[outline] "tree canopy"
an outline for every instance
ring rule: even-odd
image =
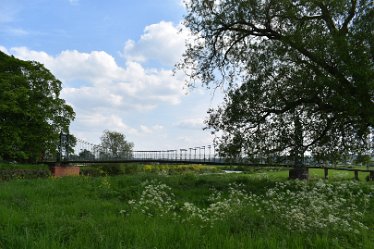
[[[105,130],[102,136],[101,135],[101,140],[100,149],[105,151],[105,152],[110,154],[108,156],[117,158],[122,157],[128,157],[130,152],[132,152],[134,146],[135,145],[131,142],[126,141],[126,136],[120,132]]]
[[[186,2],[188,12],[185,18],[185,24],[196,38],[190,42],[179,67],[185,70],[191,78],[190,83],[201,82],[209,86],[223,87],[227,92],[223,105],[209,112],[208,127],[221,134],[219,141],[221,152],[231,155],[245,152],[247,155],[292,154],[296,164],[300,164],[305,151],[309,150],[315,154],[340,154],[347,151],[367,150],[367,138],[374,126],[374,9],[373,2],[369,0],[265,0],[197,0]]]
[[[32,61],[23,61],[0,52],[0,158],[6,160],[29,161],[37,161],[43,158],[46,152],[51,154],[56,154],[59,138],[60,131],[68,132],[70,122],[74,119],[75,115],[72,107],[66,104],[65,100],[60,98],[61,82],[47,69],[42,64]]]

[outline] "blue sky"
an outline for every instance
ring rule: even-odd
[[[189,33],[181,24],[185,9],[181,0],[141,0],[137,1],[119,0],[0,0],[0,50],[24,60],[35,60],[44,64],[64,84],[61,96],[76,110],[76,118],[71,127],[71,132],[78,137],[93,143],[99,143],[102,132],[106,129],[124,133],[128,140],[135,143],[135,149],[141,150],[185,148],[211,144],[213,138],[208,131],[202,130],[208,108],[217,106],[221,99],[221,94],[202,88],[192,90],[185,86],[185,76],[182,72],[172,73],[174,64],[178,62],[184,50],[184,42]]]

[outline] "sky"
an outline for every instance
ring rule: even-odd
[[[185,9],[181,0],[5,0],[0,0],[0,50],[19,59],[37,61],[45,65],[62,83],[61,97],[75,109],[76,118],[71,125],[70,132],[78,138],[94,144],[100,143],[100,138],[104,130],[116,131],[125,134],[127,140],[135,144],[135,150],[159,150],[187,148],[212,144],[213,138],[209,130],[203,130],[208,108],[215,108],[222,100],[221,94],[203,87],[192,89],[185,86],[186,75],[179,71],[173,73],[174,65],[180,60],[184,50],[188,32],[182,24]]]

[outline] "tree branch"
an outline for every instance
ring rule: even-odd
[[[224,55],[224,59],[225,61],[228,57],[229,52],[230,53],[234,46],[243,40],[247,37],[249,36],[246,34],[241,36],[240,37],[230,44],[229,48],[226,51]]]
[[[334,118],[327,119],[327,123],[324,129],[316,139],[315,139],[310,143],[304,146],[306,148],[310,148],[308,147],[312,146],[321,140],[326,136],[328,131],[331,129],[333,122],[334,121],[337,119],[333,117]]]
[[[328,10],[327,6],[322,3],[320,3],[319,6],[321,10],[322,14],[322,17],[325,22],[331,33],[336,33],[338,31],[335,25],[329,10]]]
[[[342,34],[346,34],[348,31],[348,26],[351,21],[355,15],[356,10],[356,6],[357,0],[351,0],[351,7],[349,11],[349,15],[348,15],[339,31]]]
[[[342,83],[347,86],[355,93],[355,89],[351,86],[351,84],[339,70],[335,67],[329,64],[325,61],[319,58],[302,46],[302,44],[296,43],[292,41],[286,37],[281,37],[281,41],[295,49],[302,54],[318,65],[319,65],[323,68]]]

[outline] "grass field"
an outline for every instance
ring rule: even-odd
[[[108,177],[74,177],[39,179],[22,179],[0,182],[0,248],[152,248],[374,248],[374,183],[365,181],[353,182],[353,172],[331,172],[329,181],[322,181],[323,170],[311,170],[312,180],[307,182],[287,181],[287,171],[257,172],[242,174],[210,174],[198,175],[191,172],[180,174],[139,173]]]

